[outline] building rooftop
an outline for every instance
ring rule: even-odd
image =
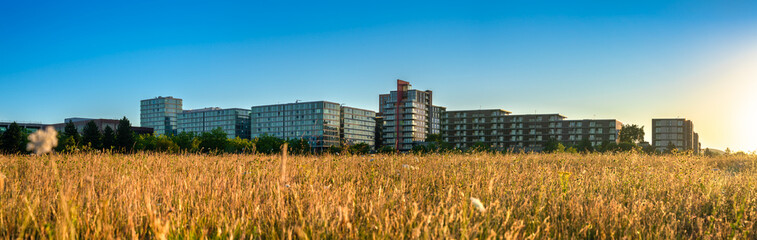
[[[465,112],[483,111],[499,111],[504,112],[508,114],[511,114],[512,112],[506,110],[500,109],[477,109],[475,110],[449,110],[445,111],[448,113]]]
[[[293,103],[284,103],[276,104],[258,105],[252,106],[253,108],[256,107],[263,107],[272,106],[287,105],[299,104],[316,103],[321,103],[319,102],[327,103],[336,104],[341,106],[341,104],[334,102],[322,100],[320,101],[297,101]]]

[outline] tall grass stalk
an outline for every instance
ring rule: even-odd
[[[757,159],[752,156],[725,156],[712,158],[695,156],[651,156],[632,154],[529,154],[387,155],[359,156],[349,155],[291,156],[282,148],[282,155],[214,155],[137,153],[127,155],[95,153],[33,155],[0,155],[0,196],[0,238],[43,239],[99,239],[103,238],[160,239],[214,238],[259,239],[307,238],[311,239],[358,238],[401,239],[405,238],[578,239],[642,238],[649,239],[757,239]],[[418,166],[417,171],[401,166]]]

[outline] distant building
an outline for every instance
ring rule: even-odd
[[[435,134],[440,132],[441,128],[441,117],[444,107],[433,106],[433,96],[432,91],[428,90],[423,91],[412,89],[410,83],[397,79],[397,90],[393,91],[388,94],[383,94],[379,95],[379,110],[384,122],[382,129],[383,134],[382,138],[383,140],[382,145],[387,146],[391,146],[400,151],[408,151],[416,144],[425,141],[428,134]]]
[[[140,113],[141,111],[140,120],[140,126],[145,127],[153,128],[155,135],[175,134],[177,129],[177,115],[182,112],[182,99],[169,97],[158,97],[151,99],[141,100]]]
[[[700,152],[701,145],[699,142],[699,136],[694,130],[693,122],[684,118],[665,118],[663,119],[652,119],[652,144],[657,152],[662,152],[668,150],[668,147],[671,142],[679,151],[688,151],[690,150],[696,153]]]
[[[619,143],[619,135],[623,125],[621,122],[614,119],[585,119],[583,120],[565,120],[563,123],[563,133],[557,135],[557,140],[567,145],[576,145],[585,140],[589,141],[594,148],[608,142]]]
[[[250,110],[246,109],[236,108],[225,109],[219,108],[202,108],[204,109],[185,110],[177,115],[177,133],[186,132],[198,133],[209,132],[215,129],[220,128],[225,132],[228,138],[238,138],[250,139]]]
[[[47,126],[47,124],[37,123],[29,123],[17,122],[17,125],[22,128],[26,129],[27,133],[31,133],[43,128],[43,127]],[[2,135],[8,128],[13,122],[0,122],[0,135]]]
[[[592,146],[599,146],[607,142],[619,142],[618,134],[623,124],[614,119],[600,120],[591,119],[585,120],[565,120],[564,116],[557,114],[540,114],[512,115],[509,111],[498,109],[487,109],[485,110],[473,110],[447,111],[443,114],[442,127],[442,138],[456,148],[468,148],[478,143],[494,149],[506,150],[542,151],[548,140],[553,139],[567,146],[576,145],[583,141],[589,141]]]
[[[66,123],[70,122],[73,123],[79,133],[83,133],[83,129],[90,121],[94,121],[101,133],[104,131],[106,127],[109,127],[115,132],[118,126],[120,120],[116,119],[102,119],[82,118],[76,117],[74,118],[68,118],[64,119],[64,123],[60,123],[49,125],[59,132],[63,132],[65,128]],[[154,133],[152,128],[144,127],[140,127],[132,126],[131,128],[135,133],[140,134],[152,134]]]
[[[369,110],[355,108],[343,106],[341,108],[340,124],[341,128],[340,137],[344,143],[351,145],[362,143],[368,144],[372,149],[375,145],[376,116],[376,112]]]
[[[375,122],[376,124],[374,132],[374,149],[377,150],[383,146],[383,124],[384,126],[383,120],[383,116],[379,113],[376,114]]]
[[[331,146],[340,146],[340,122],[341,108],[339,104],[325,101],[317,101],[315,102],[303,102],[258,106],[251,107],[251,138],[255,138],[268,135],[284,139],[304,139],[308,140],[310,146],[316,150],[322,150]]]
[[[511,141],[506,132],[510,128],[509,119],[503,118],[512,112],[499,109],[488,109],[486,110],[475,110],[447,111],[443,114],[441,124],[442,139],[446,142],[457,148],[466,148],[471,147],[477,143],[494,148],[504,149],[509,147],[522,139],[518,140],[517,135],[517,130],[513,131],[512,135],[517,137]],[[512,125],[513,129],[518,125]]]

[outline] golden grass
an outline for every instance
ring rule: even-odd
[[[757,160],[753,157],[650,156],[631,154],[606,155],[542,154],[502,155],[480,154],[462,155],[290,156],[285,164],[279,156],[249,155],[205,156],[201,155],[136,154],[132,155],[76,154],[72,155],[0,156],[0,223],[0,238],[122,238],[184,239],[189,238],[241,238],[290,239],[372,238],[391,239],[414,238],[436,239],[441,238],[557,239],[597,238],[668,239],[672,238],[757,239]]]

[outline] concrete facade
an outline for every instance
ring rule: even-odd
[[[511,112],[499,109],[489,109],[485,110],[475,110],[445,111],[442,123],[442,138],[456,148],[468,148],[477,143],[499,150],[507,150],[542,151],[546,142],[552,138],[567,146],[576,145],[582,141],[586,140],[590,142],[592,146],[598,146],[608,142],[618,143],[620,130],[622,123],[613,119],[600,120],[596,119],[578,120],[568,120],[560,114],[539,114],[511,115]]]
[[[663,152],[668,150],[668,146],[671,142],[680,151],[692,151],[699,154],[701,146],[698,134],[694,130],[693,122],[684,118],[660,118],[658,119],[652,119],[652,144],[657,152]]]

